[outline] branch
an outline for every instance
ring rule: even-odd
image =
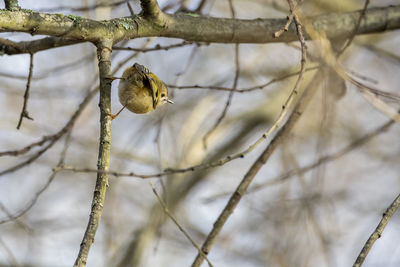
[[[30,55],[30,59],[29,72],[27,80],[26,89],[24,95],[24,99],[22,111],[21,111],[19,120],[17,125],[17,129],[19,130],[22,123],[23,118],[26,118],[30,120],[33,120],[33,118],[29,116],[29,114],[27,110],[27,105],[29,97],[29,93],[32,76],[33,68],[33,55],[35,55],[31,53]]]
[[[100,85],[100,99],[99,103],[100,111],[100,133],[99,148],[98,163],[97,167],[99,171],[107,171],[109,168],[109,163],[111,143],[111,117],[107,114],[111,113],[111,80],[106,78],[111,75],[111,63],[110,61],[112,42],[111,40],[105,40],[97,44],[97,50],[99,61]],[[77,258],[75,262],[74,266],[79,267],[85,266],[90,248],[94,241],[94,238],[99,224],[105,199],[105,195],[108,184],[108,174],[98,172],[97,177],[96,184],[94,192],[89,220],[80,248]]]
[[[34,53],[45,50],[69,45],[77,44],[83,42],[83,40],[78,40],[68,39],[56,37],[46,37],[41,39],[30,41],[14,42],[6,39],[0,38],[0,51],[4,53],[9,55],[29,53]]]
[[[359,27],[360,29],[361,22],[364,17],[370,1],[368,0],[366,0],[364,4],[364,7],[360,15],[355,28],[354,27],[354,32],[346,42],[341,50],[337,53],[337,57],[340,57],[344,52],[350,45],[352,42],[354,38],[357,34]]]
[[[70,15],[38,13],[29,10],[11,11],[4,10],[0,12],[0,32],[26,32],[34,34],[41,34],[79,41],[97,42],[106,37],[112,39],[114,43],[127,39],[155,36],[177,38],[198,42],[235,43],[254,43],[289,42],[297,40],[296,27],[292,24],[287,32],[279,38],[274,38],[271,34],[284,27],[287,21],[285,18],[279,19],[257,19],[251,20],[193,16],[185,13],[173,15],[161,13],[162,24],[157,20],[150,20],[144,16],[157,15],[159,9],[154,0],[142,1],[145,12],[135,17],[118,18],[107,21],[97,21]],[[344,13],[332,13],[308,18],[317,31],[324,31],[328,39],[342,36],[349,36],[353,34],[362,10]],[[400,29],[400,5],[381,8],[372,8],[367,10],[359,28],[356,34],[363,34]],[[310,39],[309,35],[305,35],[304,39]]]
[[[387,224],[400,205],[400,193],[383,214],[381,220],[378,225],[365,244],[357,258],[353,266],[354,267],[360,267],[363,263],[365,259],[373,245],[376,240],[380,238]]]
[[[159,18],[162,13],[158,5],[157,0],[141,0],[140,3],[141,3],[142,13],[145,19],[155,19]]]
[[[204,136],[202,140],[203,142],[203,146],[206,150],[207,146],[207,141],[210,135],[215,131],[226,115],[227,112],[231,104],[232,99],[233,97],[233,93],[237,90],[237,86],[239,78],[240,71],[239,56],[239,44],[235,44],[235,65],[236,67],[234,80],[233,85],[231,89],[222,112],[215,123],[214,124],[207,132]]]
[[[171,219],[178,228],[185,236],[190,242],[198,251],[205,258],[209,265],[211,267],[213,266],[209,260],[208,259],[206,255],[202,252],[200,248],[190,236],[183,228],[175,218],[169,210],[167,206],[159,195],[156,190],[153,186],[151,182],[150,181],[150,185],[152,188],[153,193],[155,194],[166,215]]]

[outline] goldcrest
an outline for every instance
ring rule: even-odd
[[[118,116],[121,111],[126,108],[132,112],[140,114],[147,113],[166,103],[173,103],[168,97],[168,88],[156,75],[148,70],[145,66],[135,63],[132,67],[128,67],[120,78],[116,77],[110,77],[111,80],[120,79],[119,87],[119,100],[123,107],[116,115],[109,114],[113,119]]]

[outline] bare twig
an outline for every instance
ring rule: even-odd
[[[307,172],[319,166],[333,161],[360,147],[371,140],[376,136],[388,130],[396,121],[390,120],[377,128],[371,132],[370,132],[355,140],[345,147],[336,152],[323,156],[314,162],[306,165],[297,169],[294,169],[282,174],[275,178],[271,179],[265,183],[257,185],[253,187],[249,190],[250,194],[268,186],[273,185],[284,181],[288,179],[294,175]]]
[[[205,86],[199,85],[187,85],[179,86],[170,84],[166,85],[170,88],[173,88],[182,90],[187,89],[207,89],[212,90],[229,91],[233,91],[239,93],[245,93],[263,89],[273,84],[284,80],[288,78],[296,76],[300,74],[300,71],[297,71],[297,72],[286,74],[280,77],[272,79],[269,82],[255,86],[242,88],[233,90],[232,88],[228,87],[224,87],[209,85],[211,86],[203,85]],[[321,66],[316,66],[312,67],[306,68],[304,72],[306,72],[318,69]]]
[[[400,205],[400,193],[394,200],[384,213],[383,212],[382,218],[378,225],[365,244],[357,258],[353,266],[354,267],[361,267],[370,250],[374,244],[376,240],[380,238],[385,228],[389,221]]]
[[[128,7],[130,13],[133,18],[135,15],[134,11],[130,3],[129,4],[129,0],[125,0]]]
[[[234,82],[227,99],[224,108],[222,112],[215,123],[214,124],[204,136],[203,139],[203,147],[206,148],[207,146],[207,141],[209,137],[216,129],[222,121],[226,115],[231,103],[233,95],[237,87],[239,77],[240,73],[239,54],[239,46],[237,43],[235,46],[235,63],[236,69],[235,73]]]
[[[339,58],[343,53],[350,45],[357,34],[361,24],[362,19],[364,18],[369,4],[370,0],[365,0],[364,6],[362,10],[353,33],[350,37],[346,42],[342,49],[337,53],[337,57]]]
[[[207,0],[201,0],[199,4],[195,10],[192,12],[197,13],[201,13],[203,8],[204,8],[205,4],[206,4]]]
[[[109,168],[109,163],[111,144],[111,117],[107,114],[111,113],[111,81],[106,77],[109,77],[111,73],[111,64],[110,60],[112,44],[112,40],[107,39],[97,44],[97,50],[99,61],[100,85],[100,99],[99,103],[100,111],[100,138],[99,143],[98,170],[103,171],[107,171]],[[98,173],[91,207],[91,211],[88,224],[83,238],[77,258],[74,265],[76,267],[81,267],[85,266],[90,248],[93,243],[96,232],[99,225],[104,203],[106,190],[108,186],[108,175],[103,173]]]
[[[59,131],[53,135],[49,136],[44,136],[41,141],[35,142],[23,148],[18,150],[0,152],[0,156],[11,155],[16,156],[24,154],[30,151],[32,148],[46,144],[46,146],[33,155],[23,162],[9,168],[0,172],[0,176],[17,170],[29,164],[41,156],[45,152],[55,144],[63,135],[69,131],[69,130],[74,124],[77,119],[83,111],[86,106],[97,92],[99,88],[96,88],[88,92],[88,93],[75,112],[71,117],[64,127]],[[45,143],[50,142],[47,144]]]
[[[68,39],[57,37],[47,37],[39,39],[30,41],[24,41],[16,42],[1,38],[0,39],[0,51],[6,54],[10,55],[30,53],[35,53],[41,51],[59,47],[71,45],[81,43],[84,41],[82,40],[78,40]]]
[[[208,148],[207,147],[207,141],[210,135],[215,131],[226,115],[227,112],[231,104],[232,98],[233,98],[234,90],[236,90],[239,78],[240,73],[239,52],[239,44],[235,44],[235,74],[232,89],[229,94],[222,112],[215,123],[214,124],[204,136],[202,140],[204,149]],[[234,6],[232,2],[232,0],[228,0],[229,5],[231,13],[231,17],[234,19],[236,16],[236,14]],[[234,39],[235,27],[235,25],[233,25],[232,35],[232,39]]]
[[[207,257],[201,250],[200,248],[190,236],[183,228],[171,213],[166,205],[153,186],[151,182],[150,183],[153,192],[156,196],[165,213],[174,223],[178,228],[185,236],[190,242],[198,251],[198,252],[204,256],[210,267],[212,267],[213,266]]]
[[[148,52],[162,50],[166,50],[166,51],[170,49],[177,48],[189,45],[195,44],[199,46],[204,44],[198,43],[196,43],[187,41],[183,41],[183,42],[175,44],[164,46],[162,46],[158,44],[154,47],[150,48],[142,48],[124,47],[115,46],[114,45],[113,50],[118,50],[133,51],[145,53]]]
[[[36,192],[34,196],[26,206],[21,210],[15,214],[8,214],[8,218],[4,219],[0,219],[0,224],[6,223],[12,221],[14,221],[28,212],[37,202],[37,201],[42,194],[50,185],[54,179],[57,173],[57,172],[53,170],[46,183]],[[73,128],[69,129],[68,128],[68,133],[67,133],[64,145],[64,147],[61,153],[59,161],[57,165],[58,166],[62,166],[64,163],[67,150],[69,146],[72,129]]]
[[[293,15],[291,12],[291,14],[287,16],[287,21],[285,25],[279,30],[273,33],[273,37],[276,38],[280,37],[283,33],[288,31],[289,27],[293,20]]]
[[[22,123],[23,118],[26,118],[30,120],[33,120],[33,118],[29,116],[29,114],[27,110],[27,106],[29,97],[29,93],[32,76],[33,68],[33,55],[35,55],[31,53],[30,55],[30,59],[29,72],[27,80],[26,89],[24,94],[24,98],[23,107],[20,116],[17,126],[18,131],[19,130]]]

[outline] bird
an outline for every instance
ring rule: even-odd
[[[126,69],[121,77],[107,77],[112,80],[121,79],[118,87],[119,99],[120,102],[123,106],[117,114],[109,114],[113,120],[126,108],[134,113],[140,114],[144,114],[154,110],[158,107],[166,103],[170,103],[173,104],[174,102],[168,98],[168,89],[164,82],[160,79],[146,67],[138,63],[135,63]]]

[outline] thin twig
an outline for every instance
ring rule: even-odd
[[[185,236],[190,242],[198,251],[198,252],[202,254],[205,258],[209,265],[210,267],[214,266],[212,264],[207,257],[201,250],[200,248],[190,236],[183,228],[171,213],[166,205],[153,186],[153,185],[150,181],[150,185],[154,194],[155,194],[166,215],[171,219],[178,228]]]
[[[300,70],[296,72],[287,74],[277,78],[275,78],[266,83],[250,87],[247,87],[233,90],[232,88],[228,87],[224,87],[209,85],[210,86],[204,85],[187,85],[179,86],[170,84],[166,85],[170,88],[173,88],[181,90],[188,89],[205,89],[212,90],[229,91],[233,91],[239,93],[245,93],[263,89],[273,84],[284,80],[288,78],[296,76],[300,74]],[[320,67],[318,64],[317,66],[306,68],[304,72],[307,72],[318,69]]]
[[[385,228],[389,221],[400,205],[400,193],[383,214],[381,220],[378,225],[365,244],[357,258],[353,266],[354,267],[361,267],[370,250],[374,244],[376,240],[380,238]]]
[[[249,190],[249,194],[257,191],[268,186],[283,182],[288,179],[294,175],[298,175],[298,174],[307,172],[319,166],[333,161],[339,158],[360,147],[371,140],[378,135],[388,130],[395,122],[394,120],[390,120],[377,128],[371,132],[370,132],[355,140],[345,147],[334,153],[323,156],[312,163],[308,164],[303,167],[297,169],[293,169],[286,172],[270,180],[265,183],[257,185],[253,187]]]
[[[203,140],[203,147],[207,149],[207,141],[209,137],[216,129],[222,121],[226,115],[231,103],[233,95],[237,87],[239,77],[240,73],[239,54],[239,44],[235,44],[235,63],[236,69],[235,73],[234,82],[227,99],[224,108],[222,112],[215,123],[214,124],[204,136],[202,142]]]
[[[26,160],[20,163],[0,172],[0,176],[17,170],[29,164],[41,156],[45,152],[53,146],[63,135],[69,131],[69,130],[74,124],[77,119],[83,111],[86,106],[97,92],[99,88],[96,88],[88,92],[83,101],[82,101],[77,109],[63,128],[53,135],[49,136],[44,136],[41,141],[36,142],[29,145],[21,149],[17,150],[1,152],[0,156],[9,155],[18,156],[26,153],[36,146],[41,146],[46,144],[46,146],[30,157]],[[47,144],[45,143],[50,142]]]
[[[362,19],[364,18],[369,4],[370,0],[366,0],[364,4],[364,6],[362,10],[353,33],[350,37],[346,42],[342,49],[337,53],[337,57],[339,58],[343,53],[350,45],[357,34],[361,24]]]
[[[33,68],[33,53],[30,54],[30,59],[29,72],[27,80],[26,89],[24,94],[24,98],[23,107],[20,116],[19,121],[17,125],[17,129],[19,130],[22,123],[23,118],[26,118],[30,120],[33,120],[33,118],[29,116],[29,114],[27,110],[27,106],[29,97],[29,93],[32,76]]]
[[[195,13],[199,13],[199,15],[202,11],[202,10],[204,7],[207,1],[208,0],[201,0],[201,1],[195,10],[192,11]]]
[[[276,38],[280,37],[283,33],[288,31],[289,27],[293,20],[293,14],[291,14],[287,16],[287,21],[285,25],[279,30],[273,33],[273,37]]]
[[[8,214],[8,218],[4,219],[0,219],[0,224],[6,223],[12,221],[14,221],[28,212],[37,202],[37,201],[42,194],[50,185],[54,179],[57,173],[57,172],[53,170],[46,183],[36,192],[34,196],[24,208],[18,212],[14,214]],[[73,128],[69,129],[67,134],[62,152],[61,152],[59,161],[56,166],[61,166],[64,164],[66,153],[70,143],[71,138],[70,140],[72,129]]]
[[[135,15],[134,11],[130,3],[129,4],[129,0],[125,0],[126,2],[131,16],[134,17]]]
[[[143,48],[123,47],[115,46],[114,45],[113,50],[117,50],[132,51],[145,53],[148,52],[163,50],[167,50],[195,44],[198,46],[204,45],[206,44],[191,42],[187,41],[183,41],[183,42],[175,44],[164,46],[162,46],[158,44],[154,47],[150,48]]]
[[[208,148],[207,147],[207,141],[210,135],[215,131],[226,115],[227,112],[231,104],[232,98],[233,98],[234,90],[236,90],[239,78],[240,73],[239,52],[239,44],[235,44],[235,57],[234,61],[235,65],[235,74],[232,89],[229,94],[222,112],[215,123],[214,124],[208,131],[204,136],[202,140],[204,149]],[[236,18],[236,14],[234,6],[232,0],[228,0],[229,5],[231,14],[231,16],[234,20]],[[233,24],[232,35],[232,40],[234,39],[235,29],[235,24]]]
[[[111,74],[111,62],[110,60],[112,44],[112,40],[107,39],[100,42],[97,46],[97,50],[99,61],[100,85],[100,99],[99,103],[100,111],[100,135],[98,161],[98,170],[103,171],[107,171],[109,168],[110,153],[111,145],[111,117],[108,115],[111,111],[111,82],[108,78]],[[91,245],[93,244],[95,235],[99,224],[103,209],[106,191],[108,184],[108,175],[103,173],[98,173],[91,207],[91,211],[87,227],[81,243],[80,248],[74,267],[85,267]]]

